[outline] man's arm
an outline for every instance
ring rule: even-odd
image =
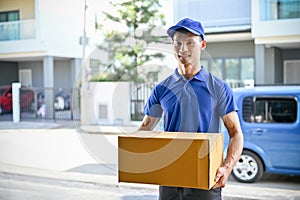
[[[138,130],[150,131],[154,129],[158,123],[160,119],[161,118],[156,118],[146,115],[145,115],[142,121],[140,128]]]
[[[224,124],[228,131],[230,138],[230,140],[226,159],[224,165],[218,169],[215,179],[216,183],[214,187],[214,188],[221,187],[225,187],[225,185],[234,166],[238,160],[242,152],[243,148],[243,137],[237,112],[235,111],[234,111],[222,117]]]

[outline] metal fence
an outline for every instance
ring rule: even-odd
[[[20,97],[21,119],[42,119],[65,120],[69,120],[80,119],[80,112],[79,114],[80,106],[80,88],[22,88],[20,90]],[[7,105],[2,105],[5,103],[1,103],[2,108],[3,111],[0,114],[0,120],[8,120],[12,119],[12,97],[11,90],[9,95],[9,93],[5,96],[7,101]]]
[[[144,107],[148,98],[149,97],[152,90],[156,84],[155,82],[151,83],[131,83],[130,88],[131,95],[130,96],[130,112],[131,120],[136,121],[140,121],[143,119],[144,115]]]
[[[79,92],[80,90],[76,88],[34,88],[34,98],[32,106],[30,110],[34,112],[21,112],[21,118],[38,118],[55,119],[53,120],[60,119],[70,119],[70,120],[74,119],[74,112],[77,108],[75,103],[80,96]],[[22,100],[22,94],[21,97]]]

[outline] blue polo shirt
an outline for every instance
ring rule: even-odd
[[[220,132],[220,117],[221,117],[233,111],[238,109],[234,100],[232,89],[222,80],[214,76],[203,68],[192,78],[188,80],[183,76],[180,75],[176,69],[174,73],[156,86],[153,90],[145,106],[144,113],[149,116],[157,118],[164,116],[164,131],[178,132],[182,131],[187,132]]]

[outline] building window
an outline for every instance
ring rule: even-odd
[[[254,79],[254,58],[243,58],[239,59],[241,60],[241,77],[240,77],[242,82],[245,82],[245,80],[249,80]]]
[[[208,60],[204,59],[201,59],[201,66],[202,66],[207,69],[209,65],[209,64]]]
[[[297,119],[297,102],[294,98],[274,97],[246,97],[243,102],[243,120],[247,122],[256,123],[294,123]]]
[[[285,19],[300,18],[300,0],[260,0],[260,12],[261,20],[272,20]]]
[[[233,88],[242,86],[243,84],[241,80],[241,75],[240,71],[241,67],[240,66],[239,59],[225,59],[225,79],[227,83],[229,83],[230,86],[233,87]]]
[[[238,80],[240,77],[239,59],[225,59],[226,78],[226,79],[233,80]]]
[[[13,40],[18,40],[20,37],[20,24],[18,23],[13,23],[13,21],[18,21],[19,19],[19,11],[9,11],[7,12],[0,12],[0,41]],[[12,23],[9,23],[10,22]]]
[[[225,80],[232,88],[245,86],[245,81],[251,80],[251,82],[254,78],[254,58],[253,57],[249,58],[223,58],[213,59],[212,62],[204,61],[204,63],[208,63],[208,70],[215,76],[224,80]]]
[[[224,79],[225,76],[222,75],[224,75],[223,68],[223,59],[214,59],[212,63],[211,64],[209,69],[212,74],[219,78]]]
[[[300,18],[300,0],[279,0],[277,3],[278,15],[278,19],[285,19],[296,18]]]
[[[19,19],[19,11],[9,11],[7,12],[0,12],[0,23],[3,22],[18,21]]]

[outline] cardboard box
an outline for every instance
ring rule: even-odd
[[[214,179],[218,168],[220,167],[223,161],[223,134],[219,133],[192,133],[178,132],[174,133],[170,132],[140,131],[133,135],[118,137],[118,161],[118,174],[119,182],[141,183],[194,188],[199,188],[209,190],[215,183]]]

